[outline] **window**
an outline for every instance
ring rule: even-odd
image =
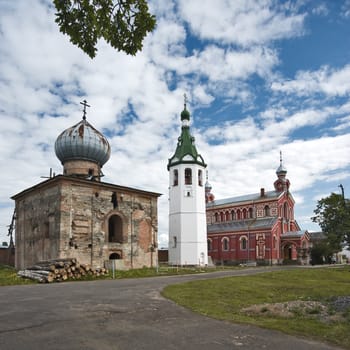
[[[187,185],[191,185],[192,183],[192,169],[188,168],[186,168],[185,171],[185,184]]]
[[[220,221],[223,222],[224,220],[224,213],[222,212],[220,212]]]
[[[177,246],[177,237],[175,236],[173,236],[173,248],[176,248]]]
[[[173,186],[178,186],[178,171],[176,168],[173,172]]]
[[[212,249],[212,242],[209,238],[207,241],[208,252],[209,251],[213,250]]]
[[[230,212],[227,211],[225,214],[226,218],[225,219],[226,221],[230,221]]]
[[[241,237],[240,242],[241,248],[240,246],[241,250],[246,250],[247,248],[247,238],[245,237]]]
[[[287,219],[288,219],[288,207],[286,202],[285,201],[283,209],[284,211],[284,218]]]
[[[229,242],[228,238],[224,237],[226,238],[223,238],[222,243],[222,248],[224,251],[228,251],[229,249]]]
[[[219,220],[219,214],[217,213],[215,213],[215,222],[218,222]]]
[[[203,186],[203,185],[202,170],[198,170],[198,184],[199,186]]]
[[[108,241],[112,243],[123,243],[123,225],[121,217],[117,215],[113,215],[109,218],[108,225],[108,230],[109,228],[108,235]]]
[[[253,218],[253,208],[249,208],[249,218]]]
[[[236,216],[234,211],[232,209],[231,214],[231,219],[234,220],[236,219]]]
[[[247,210],[245,209],[243,209],[243,219],[247,219]]]
[[[270,216],[270,209],[268,205],[265,205],[264,210],[264,216]]]
[[[241,211],[239,210],[237,210],[237,220],[240,220],[241,218]]]

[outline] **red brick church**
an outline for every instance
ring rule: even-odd
[[[289,190],[290,182],[286,177],[287,171],[283,165],[281,155],[280,164],[276,172],[278,178],[274,183],[274,190],[270,191],[261,188],[259,193],[248,194],[242,196],[216,200],[211,192],[211,185],[206,182],[206,201],[208,249],[208,253],[214,264],[251,264],[268,265],[287,263],[308,264],[309,233],[305,230],[301,230],[294,217],[294,206],[295,202]]]

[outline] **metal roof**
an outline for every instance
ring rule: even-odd
[[[62,164],[70,160],[86,160],[94,162],[98,164],[102,167],[109,159],[111,150],[108,142],[104,135],[97,130],[89,123],[84,119],[78,123],[62,132],[58,137],[55,143],[55,152]]]
[[[231,204],[235,203],[236,204],[240,202],[248,202],[260,200],[273,199],[279,198],[283,192],[271,191],[265,191],[264,195],[265,196],[261,197],[261,193],[257,193],[228,198],[224,199],[215,200],[211,202],[207,203],[207,207],[213,207],[222,205]]]
[[[245,230],[247,231],[257,229],[264,229],[262,228],[270,229],[274,226],[277,221],[277,217],[268,217],[264,218],[245,220],[236,220],[228,222],[223,222],[211,224],[207,225],[207,233],[226,232],[241,231]]]

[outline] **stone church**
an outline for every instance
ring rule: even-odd
[[[152,267],[157,265],[157,202],[160,194],[104,182],[102,180],[102,167],[110,158],[111,149],[108,140],[86,120],[86,100],[84,103],[83,117],[81,121],[65,130],[59,135],[55,143],[55,152],[63,167],[63,174],[51,176],[46,180],[26,189],[12,197],[15,202],[15,234],[16,250],[15,265],[17,269],[23,269],[39,261],[60,258],[76,258],[80,263],[89,264],[94,267],[101,267],[111,260],[121,269]]]

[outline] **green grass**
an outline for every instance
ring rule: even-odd
[[[350,350],[350,310],[344,310],[342,319],[333,321],[316,317],[320,311],[316,308],[307,314],[294,310],[293,315],[287,318],[269,314],[263,309],[258,315],[250,315],[243,312],[242,308],[257,304],[285,302],[295,300],[308,300],[319,301],[329,305],[331,300],[336,296],[350,296],[350,267],[341,267],[338,268],[296,269],[285,271],[266,273],[253,276],[233,277],[191,282],[183,284],[170,285],[164,289],[163,295],[192,310],[207,316],[238,323],[247,323],[267,328],[279,330],[289,334],[308,337],[322,341],[339,345]]]
[[[30,284],[37,283],[31,280],[22,278],[17,276],[17,272],[15,268],[13,267],[8,266],[4,265],[0,265],[0,286],[13,285],[17,285]]]
[[[164,276],[177,275],[192,274],[215,271],[217,269],[210,268],[188,267],[184,268],[176,267],[172,267],[165,265],[157,268],[144,268],[129,270],[124,271],[120,270],[115,271],[114,277],[115,279],[130,278],[138,278],[149,277]],[[12,267],[0,265],[0,286],[11,285],[28,284],[39,283],[28,279],[17,277],[17,271]],[[89,281],[99,279],[112,279],[113,275],[112,271],[109,271],[109,274],[100,276],[99,277],[87,275],[79,279],[73,281]],[[226,267],[223,269],[231,269],[235,267]],[[67,282],[73,280],[68,279]],[[224,268],[217,268],[221,270]]]

